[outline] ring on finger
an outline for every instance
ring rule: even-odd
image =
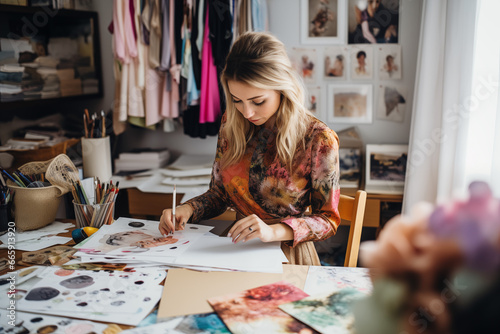
[[[252,227],[251,226],[247,229],[249,229],[249,231],[253,231]]]

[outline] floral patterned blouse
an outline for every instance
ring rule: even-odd
[[[255,214],[264,221],[278,218],[293,229],[294,235],[293,246],[305,241],[316,241],[323,240],[335,234],[340,221],[338,206],[340,193],[339,184],[339,164],[338,153],[339,143],[337,135],[322,122],[313,117],[305,136],[305,145],[299,145],[294,156],[291,171],[279,162],[275,143],[277,128],[272,130],[262,127],[248,143],[243,159],[238,163],[221,170],[220,160],[227,148],[227,141],[222,132],[226,122],[226,115],[224,115],[219,133],[217,148],[209,191],[186,202],[195,209],[190,223],[196,223],[203,219],[208,219],[223,213],[229,207],[244,216]],[[309,205],[313,212],[309,215],[304,214]]]

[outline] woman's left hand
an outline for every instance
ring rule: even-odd
[[[252,239],[259,238],[264,242],[268,242],[275,241],[275,235],[274,231],[272,227],[266,223],[256,215],[252,214],[236,222],[230,230],[227,237],[232,237],[233,243],[237,243],[241,241],[248,241]]]

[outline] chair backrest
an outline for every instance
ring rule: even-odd
[[[340,195],[339,205],[338,208],[341,219],[345,220],[350,222],[350,229],[344,265],[346,267],[356,267],[358,258],[359,248],[365,210],[367,194],[365,190],[357,190],[355,197],[352,197],[344,195]]]

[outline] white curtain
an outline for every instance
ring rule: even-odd
[[[495,131],[495,121],[499,113],[498,100],[498,79],[500,60],[499,54],[500,38],[498,32],[500,28],[499,20],[494,16],[500,9],[499,0],[426,0],[423,6],[419,50],[409,146],[409,155],[404,197],[403,212],[407,212],[418,201],[426,201],[434,203],[454,197],[460,197],[466,195],[468,184],[473,180],[479,179],[488,181],[497,193],[500,189],[500,177],[498,173],[500,166],[498,154],[500,147],[500,131]]]

